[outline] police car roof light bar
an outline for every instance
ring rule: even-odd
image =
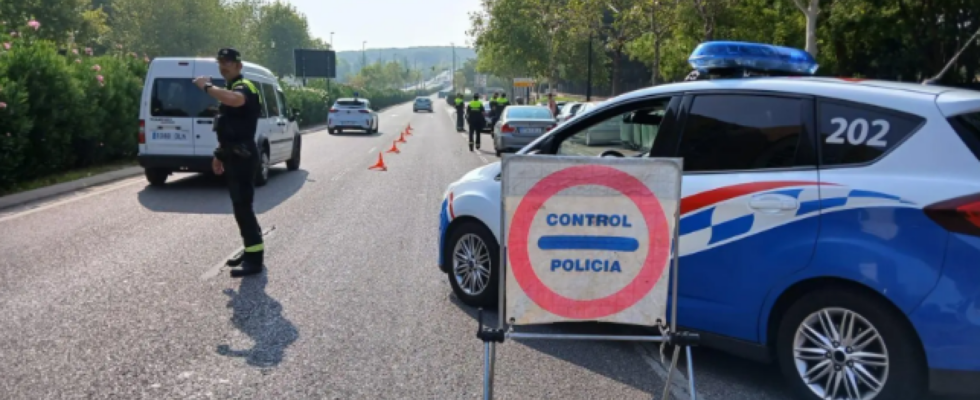
[[[735,70],[761,72],[776,75],[801,76],[810,76],[815,74],[819,66],[815,59],[806,51],[799,49],[759,43],[732,41],[709,41],[701,44],[693,51],[688,60],[692,68],[703,74],[707,74],[717,71],[730,71]]]

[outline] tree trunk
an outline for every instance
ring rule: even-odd
[[[612,72],[611,93],[612,97],[618,95],[620,68],[622,50],[618,45],[614,55],[614,60]]]
[[[797,7],[805,16],[806,21],[805,40],[806,44],[805,50],[816,59],[818,53],[817,34],[818,19],[820,12],[819,6],[820,0],[792,0]]]
[[[658,85],[659,71],[659,66],[661,58],[661,39],[658,37],[654,37],[654,61],[651,67],[652,73],[652,78],[651,82],[653,86]]]

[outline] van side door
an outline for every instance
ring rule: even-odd
[[[276,93],[275,88],[270,84],[265,82],[257,83],[264,96],[264,101],[268,114],[265,125],[270,148],[270,152],[269,156],[272,163],[276,163],[283,160],[285,155],[288,151],[287,144],[283,140],[284,133],[286,125]]]

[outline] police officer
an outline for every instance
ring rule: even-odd
[[[229,266],[242,266],[231,271],[231,277],[240,277],[260,273],[264,267],[264,246],[261,228],[253,210],[254,182],[260,167],[259,152],[255,139],[258,120],[261,114],[262,103],[256,85],[243,77],[241,55],[237,50],[229,48],[220,49],[217,59],[220,73],[228,84],[223,88],[212,85],[210,77],[202,76],[193,80],[195,84],[220,103],[218,116],[215,120],[214,128],[220,145],[214,152],[212,167],[215,174],[225,176],[233,207],[234,215],[244,243],[244,253],[227,261]]]
[[[501,93],[500,97],[497,99],[498,109],[498,113],[501,117],[502,116],[504,111],[507,106],[509,106],[509,102],[507,98],[506,97],[506,93]]]
[[[486,122],[484,114],[484,107],[479,94],[474,94],[473,100],[468,103],[467,108],[467,120],[469,128],[469,147],[470,151],[474,151],[474,134],[476,148],[479,149],[481,145],[480,144],[481,133]]]
[[[464,131],[463,125],[464,113],[464,102],[463,97],[461,93],[456,93],[455,103],[456,117],[457,115],[456,123],[456,127],[458,132]]]

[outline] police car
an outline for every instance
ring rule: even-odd
[[[777,362],[790,386],[806,399],[920,399],[924,391],[980,395],[980,92],[937,86],[869,80],[813,77],[818,65],[802,50],[739,42],[707,42],[699,46],[688,60],[700,77],[689,82],[661,85],[621,95],[577,116],[522,149],[521,154],[615,157],[683,157],[684,171],[679,238],[678,325],[701,333],[703,344],[751,359]],[[448,187],[440,211],[438,264],[460,300],[475,307],[496,305],[500,249],[500,162],[473,170]],[[621,140],[587,143],[589,128],[616,123]],[[762,70],[767,77],[750,77]]]

